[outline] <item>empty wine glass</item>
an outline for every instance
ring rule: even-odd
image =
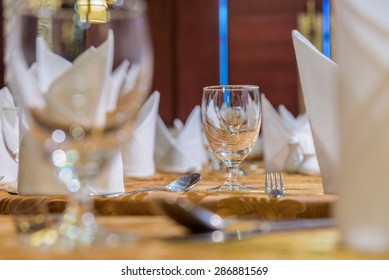
[[[261,121],[261,116],[260,95],[258,86],[244,85],[223,85],[218,86],[211,86],[203,88],[202,107],[202,112],[203,128],[209,144],[218,159],[224,162],[228,169],[228,178],[223,184],[215,188],[210,189],[210,191],[258,191],[258,188],[247,186],[241,183],[238,178],[239,165],[241,161],[245,159],[250,152],[258,137]]]
[[[90,198],[91,182],[110,162],[120,149],[120,145],[129,141],[138,111],[150,92],[153,70],[153,53],[148,22],[147,5],[144,0],[96,1],[81,0],[67,1],[56,0],[46,1],[33,1],[17,0],[14,5],[11,30],[7,36],[7,57],[6,62],[11,90],[18,98],[18,103],[25,112],[29,127],[29,132],[41,145],[45,153],[56,168],[55,175],[60,182],[65,184],[69,192],[67,206],[58,229],[59,242],[69,248],[94,244],[106,232],[97,224],[93,210],[93,202]]]

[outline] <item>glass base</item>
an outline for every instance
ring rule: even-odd
[[[121,245],[130,244],[134,242],[137,238],[134,234],[124,231],[116,231],[99,224],[98,222],[93,219],[93,222],[86,224],[75,224],[67,222],[62,219],[59,229],[59,238],[58,243],[60,248],[66,251],[73,250],[78,248],[96,246],[102,246],[115,247]]]
[[[219,186],[214,188],[207,189],[208,192],[232,192],[236,191],[245,192],[259,192],[260,190],[258,186],[258,188],[254,187],[247,186],[243,184],[233,185],[227,184],[223,184]]]

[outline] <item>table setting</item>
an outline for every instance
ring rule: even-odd
[[[262,92],[261,85],[236,84],[224,85],[203,85],[201,103],[193,108],[186,120],[176,119],[172,125],[166,123],[158,113],[163,92],[152,89],[153,67],[153,49],[146,2],[139,0],[105,2],[102,13],[94,13],[95,6],[84,7],[82,0],[76,8],[42,1],[36,7],[20,0],[15,7],[14,31],[8,37],[6,64],[9,70],[9,84],[0,90],[1,137],[0,154],[3,162],[0,167],[0,259],[322,259],[388,259],[388,224],[384,215],[372,215],[387,212],[384,195],[377,197],[365,189],[377,186],[385,195],[385,157],[387,132],[385,126],[386,57],[380,44],[387,45],[389,25],[381,11],[389,5],[379,0],[370,5],[361,0],[348,0],[334,4],[337,25],[336,62],[325,56],[297,30],[291,30],[290,40],[293,45],[307,113],[294,116],[283,103],[276,109],[269,100],[270,93]],[[64,43],[58,38],[65,38],[63,23],[75,29],[77,36]],[[357,29],[372,31],[368,41],[362,39]],[[212,157],[216,157],[225,168],[213,169]],[[260,143],[261,156],[251,156]],[[27,37],[32,24],[37,31]]]

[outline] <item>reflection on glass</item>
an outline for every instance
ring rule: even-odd
[[[77,2],[77,6],[76,6],[79,16],[81,22],[100,23],[104,23],[108,21],[108,6],[105,0],[78,0]]]

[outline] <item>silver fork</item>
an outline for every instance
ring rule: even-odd
[[[266,173],[265,182],[265,193],[267,193],[272,197],[281,197],[285,195],[284,184],[284,182],[282,172],[269,172],[271,173]]]

